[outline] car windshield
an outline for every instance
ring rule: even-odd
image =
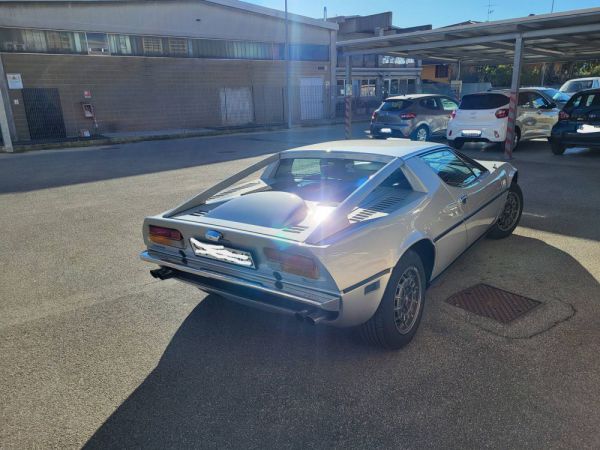
[[[472,94],[463,96],[459,108],[463,110],[486,110],[499,108],[508,104],[509,102],[509,98],[502,94],[488,93],[490,94]]]
[[[570,96],[559,90],[551,88],[547,88],[542,90],[546,95],[550,97],[554,100],[560,102],[566,102],[569,100]]]
[[[322,202],[326,201],[333,202],[339,202],[343,200],[351,193],[385,165],[384,163],[350,159],[336,158],[291,158],[282,159],[274,177],[272,189],[294,193],[305,200]]]
[[[586,89],[592,88],[593,84],[593,80],[572,80],[565,83],[560,89],[560,91],[570,93],[574,93]]]
[[[392,100],[387,100],[380,106],[380,111],[399,111],[404,109],[413,104],[413,100],[397,99]]]

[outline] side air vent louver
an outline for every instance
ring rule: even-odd
[[[355,222],[360,222],[368,219],[378,213],[385,213],[389,212],[406,197],[404,196],[391,196],[380,200],[377,200],[372,204],[365,208],[358,208],[349,216],[349,220],[354,223]]]

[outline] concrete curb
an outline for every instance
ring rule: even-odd
[[[280,131],[286,129],[285,125],[278,125],[274,126],[224,129],[219,129],[184,132],[133,136],[92,138],[88,139],[47,143],[29,144],[14,144],[14,152],[7,152],[0,148],[0,153],[21,153],[31,151],[51,149],[59,149],[83,147],[110,145],[147,141],[176,139],[196,137],[213,136],[233,134],[272,131]],[[334,121],[308,123],[301,124],[294,128],[305,128],[340,124],[342,121],[332,120]],[[368,120],[356,120],[354,123],[368,122]]]

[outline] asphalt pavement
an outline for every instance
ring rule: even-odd
[[[482,240],[467,252],[429,288],[423,321],[413,342],[401,351],[385,351],[363,344],[352,330],[312,327],[289,318],[233,305],[171,280],[161,282],[150,278],[148,265],[139,260],[142,217],[164,211],[206,187],[277,150],[343,137],[342,126],[134,143],[106,147],[0,154],[0,351],[0,448],[502,448],[600,448],[600,152],[578,150],[554,157],[545,141],[525,142],[514,155],[525,200],[525,213],[514,235],[502,241]],[[542,305],[509,325],[500,325],[465,312],[444,302],[448,296],[477,283],[485,283],[541,301]],[[474,158],[501,159],[502,153],[474,145],[463,150]],[[360,138],[364,124],[357,124],[353,134]]]

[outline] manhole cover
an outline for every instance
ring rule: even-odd
[[[484,284],[478,284],[453,295],[446,300],[447,303],[478,315],[492,319],[502,323],[508,323],[524,314],[539,305],[541,302]]]

